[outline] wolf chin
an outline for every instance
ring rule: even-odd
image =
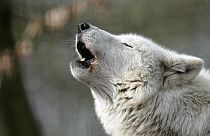
[[[164,48],[151,40],[136,34],[130,34],[114,35],[107,32],[87,23],[78,24],[78,32],[76,35],[76,51],[78,54],[78,58],[71,62],[70,67],[72,75],[77,79],[85,84],[89,87],[94,98],[95,106],[95,110],[107,134],[111,136],[210,136],[210,75],[208,71],[203,68],[203,60],[197,57],[177,53],[173,51]]]

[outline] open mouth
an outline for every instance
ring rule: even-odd
[[[78,41],[77,44],[77,49],[80,55],[81,55],[81,59],[79,61],[80,64],[86,68],[88,68],[91,64],[91,63],[95,61],[95,57],[93,53],[87,48],[86,48],[85,44],[81,41]]]

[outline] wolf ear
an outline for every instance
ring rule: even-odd
[[[171,87],[181,85],[186,83],[194,79],[200,72],[202,68],[203,64],[203,60],[199,58],[185,55],[179,55],[175,53],[171,53],[164,56],[163,61],[164,69],[163,78],[163,82],[164,86],[169,86]]]

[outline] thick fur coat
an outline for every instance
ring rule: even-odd
[[[203,60],[199,58],[183,54],[179,54],[175,52],[164,48],[150,40],[141,36],[133,34],[114,35],[109,33],[89,24],[82,24],[83,26],[80,25],[76,39],[76,50],[78,54],[78,58],[71,63],[71,71],[74,77],[84,83],[90,88],[95,101],[95,109],[98,116],[103,125],[106,132],[111,136],[210,136],[210,74],[203,67]]]

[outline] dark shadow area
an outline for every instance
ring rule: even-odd
[[[21,78],[20,69],[17,56],[15,50],[15,43],[13,37],[11,25],[12,18],[11,0],[1,0],[0,3],[0,60],[0,67],[1,71],[0,72],[0,130],[1,136],[40,136],[40,132],[38,128],[28,104],[25,94]]]

